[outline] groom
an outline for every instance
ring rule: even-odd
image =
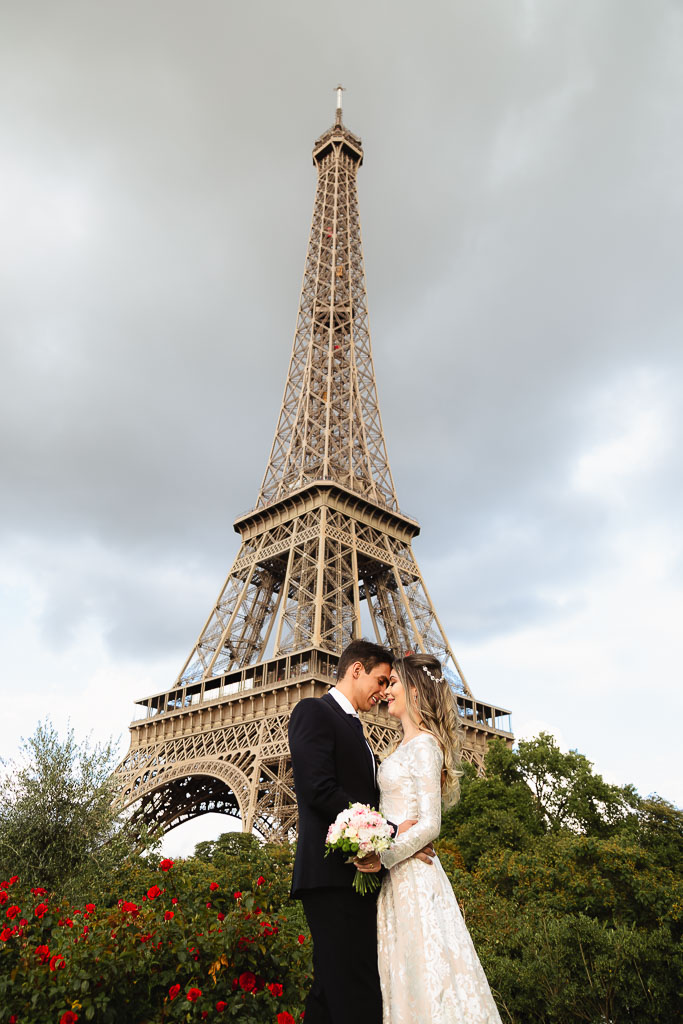
[[[342,653],[337,668],[337,685],[321,698],[306,698],[298,703],[290,716],[289,739],[299,814],[298,840],[292,880],[292,896],[301,900],[313,940],[314,977],[306,1005],[305,1024],[382,1024],[382,1003],[377,965],[376,894],[359,895],[352,887],[355,870],[336,852],[324,858],[327,830],[340,811],[355,801],[379,807],[375,758],[366,742],[358,712],[370,710],[385,697],[394,656],[387,650],[366,640],[353,640]],[[429,845],[413,856],[430,865],[435,851]],[[397,836],[416,823],[410,819],[399,824]]]
[[[290,717],[289,740],[299,815],[298,840],[292,880],[292,896],[301,900],[313,940],[314,977],[305,1010],[305,1024],[381,1024],[382,1004],[377,966],[376,894],[360,895],[352,888],[355,867],[347,864],[338,852],[324,858],[327,830],[338,814],[355,801],[379,807],[375,759],[365,739],[358,711],[370,711],[385,695],[393,660],[391,652],[366,640],[353,640],[342,653],[337,668],[337,685],[321,698],[305,698],[296,705]]]

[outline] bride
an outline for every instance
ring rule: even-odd
[[[435,656],[411,655],[395,660],[387,689],[388,712],[401,722],[402,734],[381,764],[378,775],[381,814],[394,821],[416,820],[416,824],[398,837],[382,856],[355,862],[360,871],[379,871],[381,866],[389,869],[383,880],[377,907],[378,956],[383,1005],[383,1024],[501,1024],[500,1017],[447,876],[437,858],[430,866],[412,856],[440,834],[441,806],[456,803],[459,793],[460,722],[455,697]]]

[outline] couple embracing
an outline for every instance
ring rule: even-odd
[[[499,1014],[448,880],[431,845],[439,834],[442,803],[451,804],[458,798],[460,727],[455,698],[436,658],[425,654],[398,658],[374,643],[356,639],[342,652],[337,671],[337,685],[322,697],[301,700],[290,715],[289,738],[299,814],[298,838],[291,893],[302,902],[313,940],[314,975],[305,1010],[306,1024],[500,1024]],[[396,829],[390,849],[349,865],[338,851],[324,857],[328,826],[354,801],[378,808]],[[401,728],[396,742],[379,765],[365,738],[358,711],[368,711],[383,699]],[[382,872],[379,894],[360,894],[352,887],[356,866],[362,872]]]

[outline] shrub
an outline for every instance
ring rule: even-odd
[[[272,885],[266,865],[252,876],[250,889],[236,890],[213,868],[191,861],[161,861],[146,892],[124,892],[115,906],[101,907],[92,902],[68,906],[40,887],[30,887],[13,877],[0,887],[7,897],[0,908],[7,925],[0,934],[0,1004],[18,1024],[54,1024],[61,1021],[96,1021],[105,1024],[151,1024],[175,1021],[222,1021],[239,1017],[240,1022],[267,1022],[300,1018],[306,981],[311,972],[311,946],[309,933],[302,929],[299,907],[276,909],[272,899]]]

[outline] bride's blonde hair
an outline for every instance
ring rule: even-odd
[[[434,735],[442,748],[444,759],[441,784],[443,804],[446,808],[458,802],[460,792],[459,779],[462,773],[459,769],[462,745],[462,727],[454,692],[442,672],[442,666],[435,656],[424,654],[413,654],[393,660],[393,667],[404,687],[406,698],[406,708],[411,721],[421,729]],[[392,745],[391,750],[395,749],[400,741],[400,737]]]

